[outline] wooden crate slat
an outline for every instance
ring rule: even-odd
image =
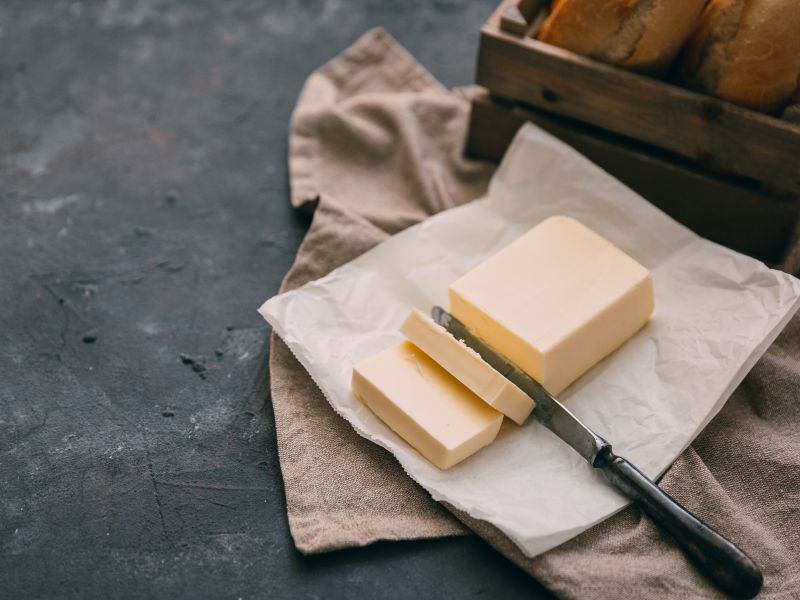
[[[531,121],[571,145],[594,162],[676,219],[703,236],[771,263],[778,263],[786,253],[798,215],[800,200],[793,198],[778,198],[735,182],[712,176],[654,153],[643,152],[639,145],[606,134],[598,135],[591,129],[569,120],[511,103],[498,103],[484,90],[473,97],[467,150],[472,156],[498,161],[519,127],[526,121]]]
[[[493,17],[497,20],[499,28],[507,32],[519,35],[525,35],[531,23],[544,4],[544,0],[507,0],[501,5],[503,9],[498,12],[499,17]]]
[[[519,35],[523,35],[526,33],[528,26],[528,22],[516,4],[508,4],[505,8],[500,21],[500,28],[504,31]]]
[[[787,191],[800,192],[800,126],[727,103],[680,87],[586,58],[528,37],[505,33],[499,27],[499,19],[506,4],[504,2],[482,30],[476,82],[501,96],[515,99],[551,112],[589,123],[619,134],[683,155],[712,170],[725,171],[750,177]]]

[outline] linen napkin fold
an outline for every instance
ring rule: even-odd
[[[436,212],[484,195],[493,167],[461,157],[469,107],[461,94],[448,92],[383,30],[369,31],[348,50],[310,76],[299,99],[291,123],[289,165],[293,206],[314,211],[313,223],[281,288],[283,292],[322,276],[400,230]],[[387,452],[358,436],[333,410],[281,340],[273,335],[270,356],[271,389],[290,528],[298,549],[310,553],[369,543],[378,539],[407,539],[462,534],[467,532],[451,513],[561,597],[640,598],[659,593],[708,598],[721,597],[688,563],[676,546],[634,508],[629,508],[569,542],[534,559],[527,559],[497,530],[451,508],[448,514],[409,478]],[[743,547],[763,566],[766,582],[763,597],[790,598],[800,587],[800,536],[796,515],[800,499],[800,410],[793,391],[800,380],[800,321],[794,320],[732,397],[724,409],[661,479],[661,487]]]

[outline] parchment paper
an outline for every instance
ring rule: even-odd
[[[324,278],[268,300],[259,310],[306,368],[335,410],[350,422],[359,433],[393,452],[407,473],[438,499],[498,527],[530,557],[568,540],[628,504],[571,449],[532,419],[521,428],[506,420],[495,443],[449,471],[439,471],[391,431],[351,394],[350,379],[352,365],[402,338],[396,330],[412,306],[427,312],[434,303],[446,306],[448,285],[463,273],[547,217],[557,214],[573,216],[613,242],[651,270],[656,289],[656,310],[649,324],[615,353],[600,363],[560,396],[574,412],[652,478],[663,472],[717,411],[798,308],[800,281],[756,261],[694,235],[557,139],[529,124],[521,129],[492,182],[487,198],[437,215],[398,234]]]

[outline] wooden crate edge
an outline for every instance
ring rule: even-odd
[[[497,11],[482,28],[476,82],[496,93],[555,113],[585,121],[617,133],[647,142],[688,157],[709,168],[727,170],[754,178],[793,192],[800,192],[800,126],[662,81],[589,59],[529,38],[506,33],[499,29]],[[636,110],[646,113],[638,118],[630,109],[638,104],[631,99],[642,96],[654,103],[651,108],[639,106]],[[570,78],[578,78],[602,89],[591,89],[582,91]],[[674,139],[676,120],[682,133]],[[605,116],[600,107],[605,104],[611,111]],[[612,98],[611,91],[622,90],[618,98]]]

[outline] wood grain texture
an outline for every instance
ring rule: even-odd
[[[526,33],[528,26],[527,20],[521,12],[518,5],[514,4],[510,4],[505,7],[500,20],[500,27],[503,31],[519,35],[523,35]]]
[[[715,176],[701,170],[689,161],[583,124],[516,103],[493,98],[484,90],[473,96],[467,152],[475,157],[499,161],[519,127],[526,121],[532,122],[558,137],[670,215],[702,236],[773,264],[780,263],[787,251],[797,219],[800,202],[796,197],[784,194],[767,194],[751,181]],[[782,265],[791,272],[796,272],[798,260]]]
[[[787,191],[800,192],[800,126],[746,109],[664,82],[595,61],[532,39],[503,32],[498,25],[505,2],[498,9],[482,29],[476,82],[497,94],[617,133],[681,155],[710,170],[746,176]]]
[[[545,0],[506,0],[500,4],[498,9],[491,18],[492,22],[505,32],[516,35],[533,35],[532,30],[532,26],[539,21],[547,11],[541,11],[545,4]]]

